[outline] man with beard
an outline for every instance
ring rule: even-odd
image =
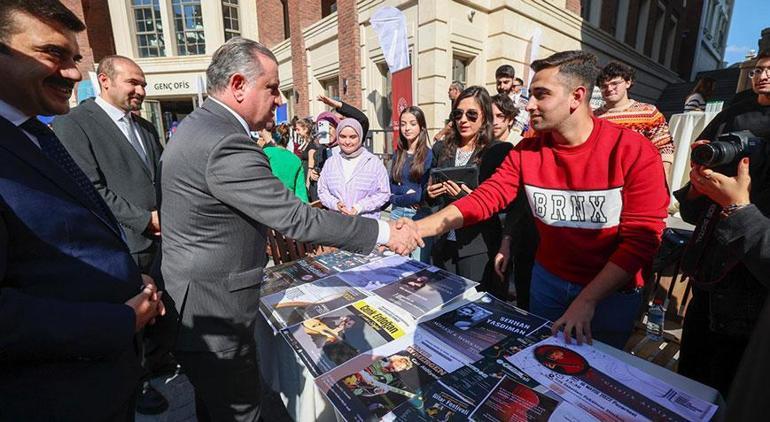
[[[512,134],[515,138],[513,143],[518,143],[521,139],[521,135],[527,128],[529,119],[529,115],[527,111],[527,105],[528,99],[522,94],[523,80],[515,77],[515,69],[510,65],[505,64],[498,67],[495,72],[496,86],[499,95],[507,95],[513,102],[517,110],[517,114],[511,129]]]
[[[51,0],[3,0],[0,7],[0,67],[5,73],[0,89],[0,419],[34,421],[67,420],[133,420],[135,400],[141,374],[135,334],[164,311],[157,289],[149,277],[142,277],[129,252],[117,220],[53,132],[34,116],[67,113],[74,84],[82,78],[77,66],[80,57],[76,35],[85,29],[83,23],[60,2]]]
[[[139,111],[145,96],[145,78],[142,69],[129,58],[118,56],[107,56],[100,61],[97,71],[100,93],[95,99],[88,99],[65,115],[57,117],[53,123],[54,131],[120,223],[133,258],[142,273],[158,276],[151,271],[151,266],[159,250],[160,229],[155,179],[159,166],[161,151],[158,134],[153,124],[133,113]],[[167,409],[167,401],[146,382],[137,408],[141,413],[156,414]],[[162,362],[159,345],[147,344],[148,361],[144,364],[153,373]]]

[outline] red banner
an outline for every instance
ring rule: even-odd
[[[403,110],[413,104],[412,93],[412,69],[411,66],[391,74],[392,80],[392,104],[393,110],[392,114],[393,142],[393,151],[396,151],[399,137],[400,115]]]

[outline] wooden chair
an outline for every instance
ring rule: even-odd
[[[316,245],[306,242],[300,242],[285,236],[270,227],[267,232],[267,252],[269,257],[271,257],[275,265],[278,265],[300,259],[310,255],[318,255],[336,250],[336,248],[326,246]],[[320,201],[316,201],[309,204],[316,208],[324,208]]]

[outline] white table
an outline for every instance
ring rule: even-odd
[[[672,116],[669,122],[669,128],[673,139],[675,150],[675,155],[668,182],[671,192],[673,192],[686,184],[689,180],[690,156],[690,145],[697,139],[695,139],[718,113],[714,112],[687,112],[689,113],[677,114]],[[671,200],[672,204],[676,201],[672,193]]]
[[[316,386],[310,373],[280,334],[275,334],[265,320],[260,318],[257,324],[257,342],[259,349],[260,366],[263,378],[268,387],[280,393],[289,414],[295,421],[335,421],[339,420],[333,407],[320,392]],[[724,410],[724,401],[717,390],[677,374],[662,367],[595,340],[594,345],[602,351],[630,365],[640,369],[678,388],[704,400],[720,405],[715,421]],[[461,298],[447,305],[441,313],[463,305],[481,295],[474,289]]]

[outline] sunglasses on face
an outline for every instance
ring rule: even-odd
[[[476,122],[479,117],[479,112],[472,109],[470,110],[454,109],[451,114],[452,120],[457,121],[461,120],[464,114],[470,122]]]

